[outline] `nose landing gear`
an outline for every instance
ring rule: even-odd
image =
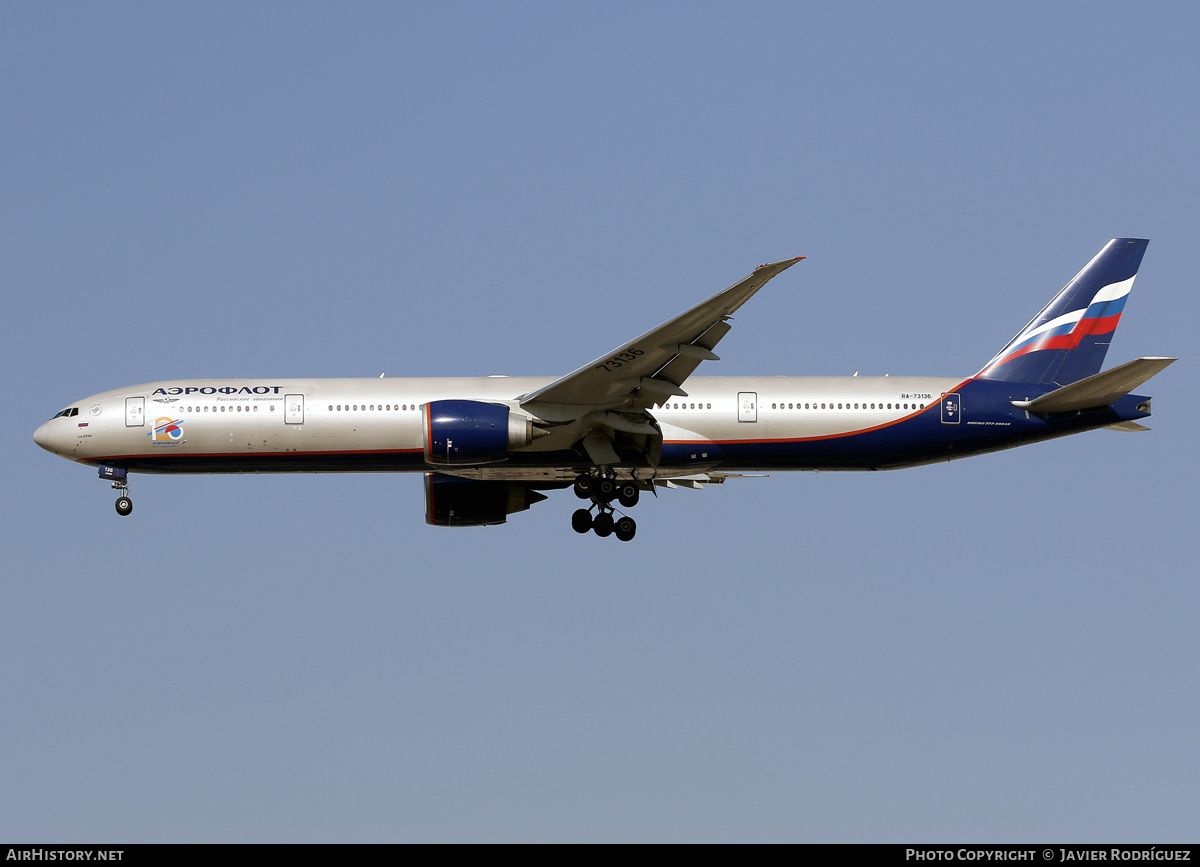
[[[637,483],[631,480],[621,480],[612,475],[605,467],[597,474],[587,473],[579,474],[574,483],[574,491],[580,499],[592,499],[592,507],[576,509],[571,518],[572,527],[577,533],[584,534],[591,531],[602,538],[612,535],[625,542],[632,540],[636,533],[636,523],[633,518],[623,515],[615,516],[611,502],[615,497],[624,508],[631,508],[638,503],[640,492]],[[598,510],[596,514],[592,515],[592,509]]]
[[[115,509],[120,516],[127,516],[133,511],[133,505],[128,493],[127,470],[121,467],[101,466],[98,473],[101,479],[111,480],[111,488],[120,492],[115,504]]]

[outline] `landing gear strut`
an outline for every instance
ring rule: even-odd
[[[593,500],[590,508],[581,508],[572,513],[571,526],[577,533],[584,534],[591,531],[601,538],[614,534],[621,541],[631,541],[636,533],[636,521],[625,515],[615,516],[611,502],[615,497],[624,508],[631,508],[638,502],[640,492],[636,481],[619,479],[606,467],[602,467],[598,473],[582,473],[575,479],[573,490],[578,498]]]

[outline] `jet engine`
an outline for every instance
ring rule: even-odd
[[[454,466],[472,466],[506,461],[510,451],[526,447],[545,432],[535,429],[529,417],[513,412],[504,404],[470,400],[441,400],[427,403],[423,408],[425,461],[431,465]]]

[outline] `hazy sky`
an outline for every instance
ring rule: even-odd
[[[1196,340],[1200,126],[1197,5],[1092,3],[599,4],[252,4],[6,3],[0,11],[0,348],[4,371],[3,450],[12,457],[0,510],[5,564],[0,591],[0,839],[42,841],[1194,841],[1200,812]],[[1152,239],[1107,365],[1150,354],[1182,358],[1142,390],[1155,395],[1151,434],[1096,432],[966,461],[890,473],[788,474],[642,499],[632,544],[571,533],[568,491],[497,527],[453,530],[425,525],[419,475],[133,476],[134,515],[119,519],[106,482],[34,446],[33,429],[64,405],[101,390],[166,378],[566,373],[739,279],[761,262],[808,255],[741,309],[710,374],[971,374],[1010,338],[1112,236]]]

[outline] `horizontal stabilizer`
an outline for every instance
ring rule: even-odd
[[[1090,376],[1055,390],[1030,401],[1012,401],[1013,406],[1033,412],[1064,412],[1110,405],[1167,367],[1177,359],[1164,357],[1145,357],[1127,363],[1101,373]]]
[[[1139,432],[1152,430],[1150,428],[1133,421],[1125,421],[1107,426],[1105,429],[1110,430],[1126,432]]]

